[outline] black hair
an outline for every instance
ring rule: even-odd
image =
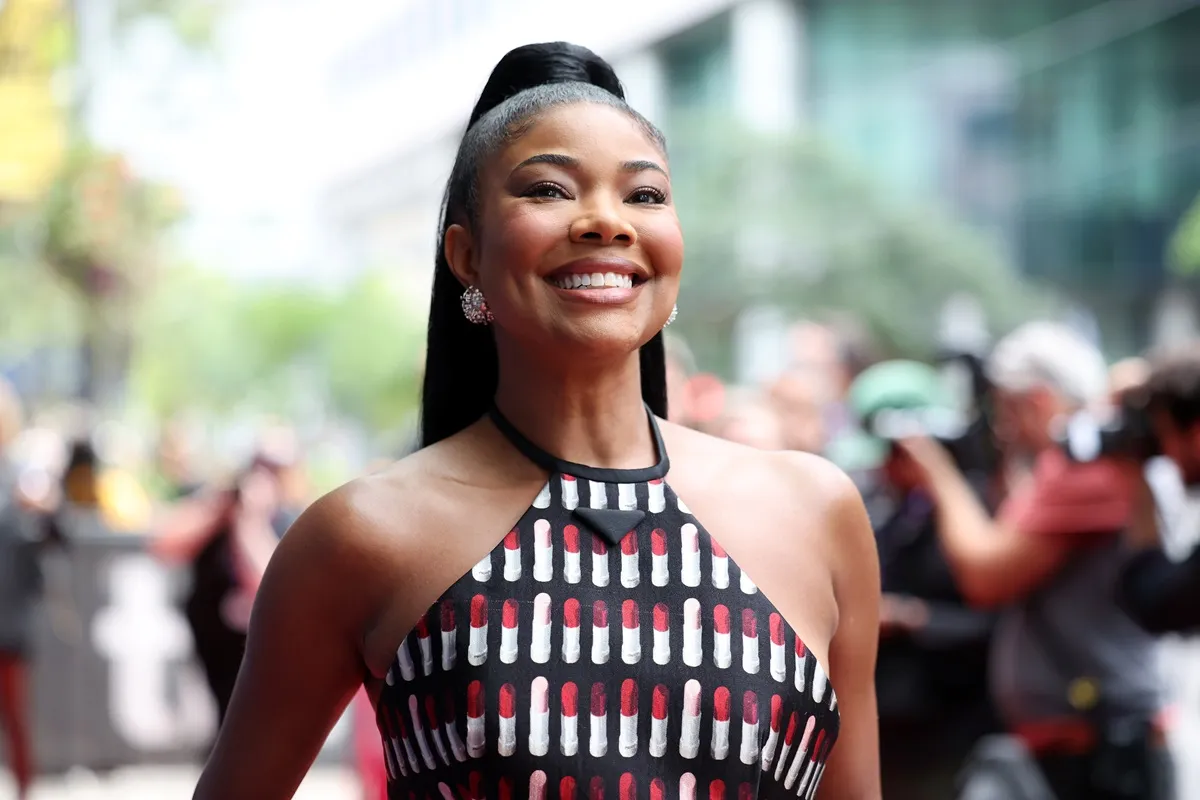
[[[451,224],[475,225],[478,212],[478,177],[482,164],[503,145],[522,135],[538,115],[555,106],[586,102],[607,105],[627,113],[665,153],[665,140],[656,127],[626,104],[623,89],[611,65],[586,48],[563,42],[519,46],[505,55],[493,70],[473,110],[455,160],[442,203],[429,322],[421,414],[421,447],[431,445],[466,428],[485,414],[493,401],[498,379],[497,351],[491,329],[468,322],[462,313],[460,297],[463,288],[451,270],[445,255],[446,232]],[[658,417],[667,417],[665,357],[661,330],[639,352],[643,399]]]
[[[1165,412],[1179,429],[1186,429],[1200,421],[1200,343],[1156,354],[1152,361],[1151,373],[1141,391],[1133,393],[1151,411]]]

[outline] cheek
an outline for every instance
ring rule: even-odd
[[[673,215],[663,215],[663,219],[643,226],[639,232],[641,245],[650,258],[654,269],[658,274],[671,276],[678,275],[682,268],[684,253],[683,235],[677,218]]]
[[[537,270],[543,254],[561,241],[565,230],[563,224],[551,215],[527,209],[486,220],[482,229],[479,270],[485,281],[492,282],[500,272],[514,273]]]

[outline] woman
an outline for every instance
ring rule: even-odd
[[[392,776],[391,797],[709,796],[770,797],[823,795],[848,800],[879,797],[873,677],[879,591],[873,540],[860,500],[846,478],[812,456],[756,451],[666,423],[662,329],[673,312],[683,257],[661,134],[623,102],[620,84],[606,63],[582,47],[557,43],[518,48],[501,59],[474,110],[448,185],[432,301],[423,414],[423,448],[385,472],[357,480],[321,499],[302,516],[276,552],[257,599],[247,655],[224,729],[196,792],[196,798],[289,798],[350,697],[364,681],[376,706]]]
[[[216,703],[219,721],[225,717],[245,649],[247,627],[254,595],[279,536],[273,523],[280,509],[281,495],[277,465],[259,457],[237,479],[233,489],[215,496],[189,501],[178,508],[151,549],[164,560],[191,564],[192,585],[184,606],[197,653]]]

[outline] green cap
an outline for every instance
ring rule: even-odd
[[[950,395],[937,370],[927,364],[906,360],[892,360],[877,364],[863,371],[850,386],[848,398],[850,408],[860,420],[868,421],[882,410],[902,411],[949,410],[953,405]]]

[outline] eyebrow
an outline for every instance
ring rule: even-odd
[[[582,165],[579,159],[562,154],[548,153],[535,155],[522,161],[514,168],[513,172],[535,164],[548,164],[568,168],[578,168]],[[655,171],[667,176],[666,170],[657,163],[647,160],[622,161],[621,168],[623,172],[630,172]]]

